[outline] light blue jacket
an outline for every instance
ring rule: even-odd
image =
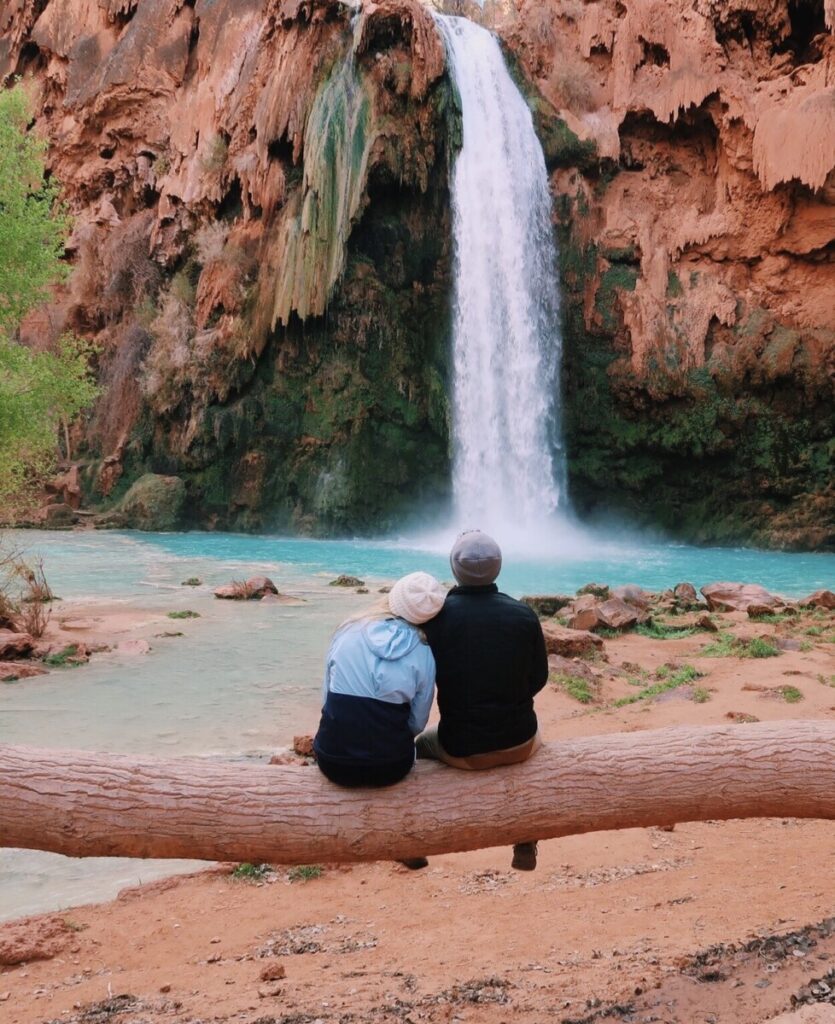
[[[382,620],[360,621],[344,626],[333,638],[326,661],[323,689],[323,706],[327,706],[329,694],[366,698],[390,704],[409,704],[408,725],[414,737],[426,726],[433,700],[435,679],[435,662],[430,647],[423,641],[417,628],[401,619],[392,617]]]

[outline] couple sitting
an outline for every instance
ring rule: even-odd
[[[344,786],[389,786],[403,779],[413,767],[415,757],[436,759],[459,769],[478,770],[525,761],[541,744],[532,700],[548,681],[547,653],[538,617],[529,607],[499,592],[495,582],[501,568],[501,553],[495,541],[477,530],[459,535],[449,558],[457,585],[448,593],[434,577],[418,571],[399,580],[384,599],[363,613],[348,619],[335,633],[326,661],[323,714],[313,745],[320,768],[329,780]],[[536,865],[536,842],[524,842],[514,846],[513,868],[532,871]],[[439,727],[426,730],[436,683],[440,716]],[[427,865],[424,857],[403,863],[414,868]]]

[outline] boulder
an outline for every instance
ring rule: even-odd
[[[293,737],[293,750],[295,754],[307,757],[314,755],[313,742],[313,737],[309,735],[301,735]]]
[[[215,588],[213,593],[216,598],[231,600],[259,600],[268,595],[279,596],[279,591],[271,579],[265,576],[254,576],[242,582],[235,582]]]
[[[773,614],[775,610],[772,606],[754,602],[748,605],[746,610],[749,618],[754,619]]]
[[[646,612],[618,598],[614,597],[600,603],[588,595],[577,600],[573,605],[574,613],[568,622],[571,629],[594,630],[601,627],[610,629],[623,630],[631,628],[639,622],[645,621],[648,617]]]
[[[366,584],[362,580],[354,576],[342,574],[330,582],[329,586],[352,588],[362,587]]]
[[[71,510],[76,510],[80,507],[82,495],[79,468],[78,464],[73,464],[67,471],[46,483],[46,492],[60,496],[58,501],[69,506]]]
[[[30,662],[22,661],[0,661],[0,681],[5,682],[10,682],[18,680],[46,674],[44,669]]]
[[[145,474],[132,485],[120,503],[116,511],[117,519],[124,527],[147,531],[167,531],[174,530],[180,525],[186,498],[186,489],[184,481],[179,477],[154,474]]]
[[[601,584],[592,582],[585,585],[577,590],[578,595],[588,594],[603,600],[609,597],[610,591],[608,585]]]
[[[630,628],[643,621],[648,617],[642,609],[615,596],[598,605],[596,610],[600,623],[606,628],[622,630]]]
[[[570,658],[587,656],[603,648],[603,642],[601,638],[590,632],[561,626],[558,623],[546,622],[541,623],[548,653]]]
[[[614,588],[611,592],[612,597],[640,609],[644,610],[649,607],[653,599],[653,595],[634,584],[629,584]]]
[[[695,624],[698,628],[707,632],[716,633],[719,631],[718,627],[706,612],[697,618]]]
[[[587,663],[579,658],[570,659],[559,655],[549,655],[548,659],[548,663],[550,671],[560,674],[584,679],[593,682],[598,682],[598,676]]]
[[[77,522],[77,518],[75,511],[68,503],[60,502],[46,505],[43,509],[43,524],[46,529],[61,529],[73,526]]]
[[[720,582],[706,585],[700,589],[706,600],[710,611],[744,611],[752,604],[758,604],[768,608],[773,611],[784,604],[783,599],[770,593],[760,585],[729,582]]]
[[[691,609],[699,607],[701,603],[699,600],[695,587],[689,582],[681,582],[675,586],[672,592],[672,597],[674,602],[678,607],[686,609]]]
[[[261,599],[267,594],[279,595],[278,588],[271,579],[262,575],[250,577],[246,581],[246,586],[252,599]]]
[[[533,609],[539,616],[546,617],[553,617],[561,609],[572,603],[573,599],[569,596],[563,595],[528,595],[522,597],[521,601]]]
[[[814,592],[798,603],[803,607],[813,607],[831,610],[835,610],[835,593],[829,590],[822,589]]]
[[[32,652],[35,643],[32,636],[25,633],[2,629],[0,633],[0,660],[5,660],[28,657]]]
[[[565,608],[569,615],[569,625],[571,629],[588,630],[592,629],[600,622],[596,610],[600,602],[598,598],[591,594],[587,593],[576,598]]]

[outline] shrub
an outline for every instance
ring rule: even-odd
[[[780,693],[784,701],[791,704],[798,703],[804,699],[803,693],[797,688],[793,686],[787,685],[780,688]]]

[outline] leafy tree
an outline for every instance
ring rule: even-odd
[[[58,427],[91,403],[97,392],[89,370],[90,345],[72,337],[61,338],[55,351],[35,352],[17,343],[14,335],[25,314],[48,299],[50,288],[65,277],[68,271],[61,258],[70,221],[58,201],[58,184],[46,178],[44,170],[45,144],[28,129],[27,99],[21,85],[0,93],[0,517],[8,519],[26,501],[38,480],[53,467],[56,452]]]

